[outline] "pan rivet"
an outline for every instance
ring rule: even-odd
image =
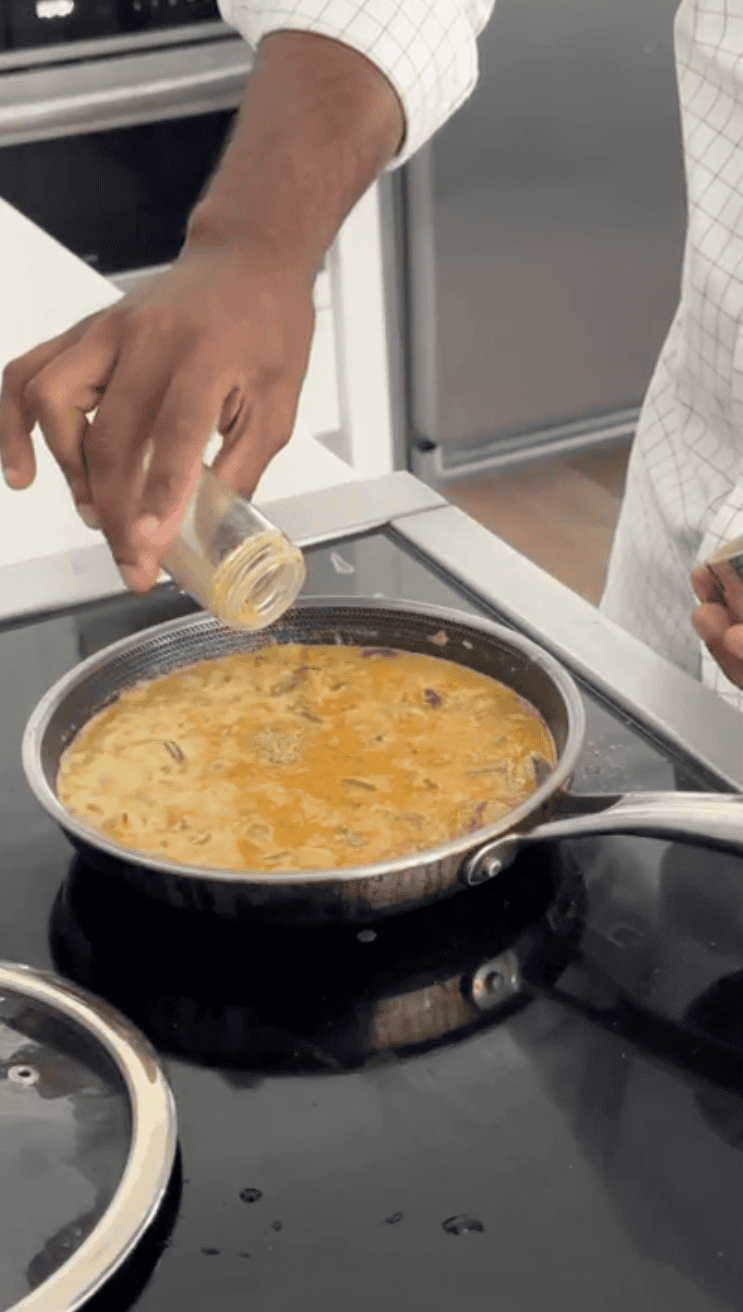
[[[468,885],[475,886],[484,883],[495,877],[502,869],[503,863],[500,857],[496,856],[492,856],[484,860],[477,860],[470,868],[466,877]]]
[[[484,981],[486,989],[491,992],[498,992],[503,988],[505,980],[502,972],[495,970],[488,973]]]
[[[488,877],[491,878],[498,874],[502,869],[504,864],[502,858],[498,856],[492,856],[487,860],[486,869]]]
[[[16,1065],[10,1067],[7,1072],[8,1078],[11,1082],[22,1085],[29,1086],[35,1085],[39,1080],[40,1076],[38,1071],[33,1067],[25,1065]]]

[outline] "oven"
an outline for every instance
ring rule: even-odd
[[[250,70],[252,53],[246,43],[220,20],[215,0],[62,0],[11,0],[5,5],[0,58],[0,195],[95,269],[127,290],[151,271],[171,262],[181,247],[188,215],[219,159]]]

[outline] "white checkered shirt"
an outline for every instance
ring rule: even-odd
[[[390,167],[398,167],[420,148],[470,95],[477,81],[478,67],[476,37],[485,26],[496,0],[218,0],[223,19],[237,28],[254,50],[262,37],[275,30],[300,30],[334,38],[364,54],[381,69],[397,92],[405,113],[406,135],[401,150]]]
[[[743,0],[683,0],[675,19],[676,58],[686,166],[688,219],[680,302],[646,397],[630,463],[626,492],[613,547],[602,610],[649,645],[709,685],[743,713],[743,694],[727,680],[695,635],[688,619],[696,603],[688,579],[690,571],[724,542],[743,535]]]
[[[692,568],[727,540],[743,535],[743,0],[682,0],[675,22],[677,69],[687,171],[688,225],[680,304],[649,388],[632,453],[624,502],[614,542],[602,610],[642,641],[712,687],[742,713],[743,695],[727,680],[695,635],[689,619],[696,602],[688,579]],[[471,92],[477,80],[477,37],[493,11],[494,0],[226,0],[219,0],[221,11],[254,48],[268,31],[292,28],[320,33],[343,41],[376,62],[398,92],[406,115],[406,140],[392,167],[401,165],[450,117]]]

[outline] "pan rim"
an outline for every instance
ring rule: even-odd
[[[229,870],[217,867],[186,865],[143,853],[114,842],[78,820],[63,807],[46,778],[41,761],[41,748],[50,720],[68,693],[92,674],[115,659],[151,641],[199,628],[209,631],[223,627],[209,613],[200,611],[140,630],[106,646],[65,673],[44,694],[28,718],[21,745],[22,763],[28,786],[44,809],[69,837],[115,861],[170,876],[230,886],[300,887],[321,884],[372,881],[409,870],[411,863],[428,866],[466,855],[516,829],[570,780],[584,742],[586,719],[581,695],[571,673],[547,651],[518,632],[485,617],[430,603],[383,598],[312,595],[298,598],[271,629],[244,634],[247,643],[254,638],[256,646],[265,645],[271,632],[307,611],[339,612],[339,626],[344,612],[395,612],[412,618],[434,620],[441,628],[448,623],[477,631],[515,648],[543,670],[562,697],[569,721],[565,745],[552,772],[525,801],[492,824],[438,846],[387,861],[363,865],[304,871]],[[191,659],[183,662],[182,669],[196,662]],[[441,651],[440,659],[454,659]]]

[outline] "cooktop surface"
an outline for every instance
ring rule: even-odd
[[[161,1057],[176,1097],[180,1158],[158,1223],[129,1263],[89,1305],[93,1309],[290,1312],[310,1308],[442,1312],[477,1299],[523,1312],[569,1307],[575,1312],[706,1312],[743,1306],[743,858],[681,844],[616,836],[545,845],[525,853],[501,879],[429,908],[362,928],[285,929],[225,922],[160,907],[84,866],[29,793],[20,765],[20,741],[27,717],[45,689],[77,661],[126,634],[195,608],[167,587],[144,599],[126,596],[0,630],[0,959],[53,970],[113,1003],[144,1031]],[[500,619],[389,532],[377,532],[308,551],[307,595],[406,597]],[[714,789],[723,785],[582,684],[588,727],[574,791]]]

